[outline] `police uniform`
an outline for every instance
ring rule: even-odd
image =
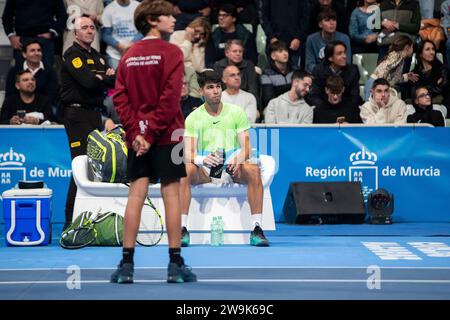
[[[63,56],[63,63],[61,73],[61,105],[63,109],[63,121],[68,137],[72,160],[77,156],[86,154],[87,138],[90,132],[96,129],[102,130],[102,119],[103,101],[106,95],[108,88],[114,88],[115,76],[106,76],[106,72],[109,67],[104,58],[93,48],[89,51],[85,49],[74,41],[73,46],[66,50]],[[72,177],[66,203],[66,224],[71,223],[76,192],[76,186]],[[98,78],[96,75],[102,76],[103,80]]]

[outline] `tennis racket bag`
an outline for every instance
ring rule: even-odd
[[[65,248],[80,248],[85,246],[84,241],[89,241],[89,246],[121,246],[123,239],[123,217],[117,213],[111,212],[100,213],[92,220],[93,213],[89,211],[85,211],[78,216],[67,229],[63,231],[60,241],[61,246]],[[94,228],[95,240],[84,240],[76,230],[91,225]]]
[[[88,135],[87,144],[88,168],[88,176],[91,181],[117,183],[127,182],[127,149],[126,144],[122,137],[124,130],[119,126],[109,132],[101,132],[97,129],[93,131]]]

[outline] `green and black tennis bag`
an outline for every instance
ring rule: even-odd
[[[91,181],[102,182],[119,183],[128,182],[127,173],[127,152],[128,150],[125,142],[122,137],[125,131],[119,126],[109,132],[101,132],[97,129],[93,131],[88,135],[87,142],[88,170],[88,176]]]
[[[104,212],[97,215],[94,221],[92,221],[96,236],[94,241],[89,246],[121,246],[123,239],[123,217],[117,213],[111,212]],[[77,232],[70,231],[88,224],[93,213],[89,211],[85,211],[80,214],[72,223],[68,228],[63,231],[60,240],[60,245],[65,248],[72,249],[82,247],[81,239],[77,239]]]

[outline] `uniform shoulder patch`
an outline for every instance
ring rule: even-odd
[[[77,69],[82,67],[83,63],[80,57],[75,57],[77,58],[72,59],[72,65],[75,66],[73,67]]]

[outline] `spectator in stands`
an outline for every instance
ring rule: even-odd
[[[277,41],[281,41],[287,44],[289,49],[289,55],[292,65],[296,66],[300,66],[302,54],[308,33],[308,26],[310,17],[309,12],[309,0],[299,0],[295,1],[287,0],[260,0],[259,12],[260,22],[267,38],[267,46]]]
[[[378,49],[377,42],[378,32],[375,28],[375,21],[376,9],[379,9],[379,5],[377,4],[377,0],[363,0],[362,5],[354,9],[351,14],[349,28],[349,33],[352,43],[352,49],[353,53],[378,53]]]
[[[170,37],[170,42],[177,45],[182,50],[184,57],[184,62],[185,66],[192,67],[198,73],[202,72],[205,68],[205,48],[211,37],[211,26],[206,17],[198,17],[191,22],[184,30],[175,31]]]
[[[399,36],[409,36],[414,42],[415,40],[420,28],[420,10],[418,0],[383,0],[380,5],[381,17],[381,25],[382,29],[378,39],[378,45],[380,46],[379,55],[379,61],[385,56],[389,49],[389,45],[393,43]]]
[[[381,78],[385,79],[389,82],[391,87],[394,87],[403,82],[417,78],[412,72],[403,73],[405,60],[409,57],[411,57],[413,52],[413,43],[410,37],[401,34],[391,45],[388,53],[378,65],[367,81],[365,87],[365,101],[368,101],[373,82],[377,79]]]
[[[358,104],[352,104],[351,100],[343,96],[345,90],[344,81],[339,75],[331,75],[326,79],[325,91],[327,96],[327,100],[321,104],[315,106],[313,123],[362,123],[361,119],[359,115],[360,110]]]
[[[427,87],[432,98],[432,102],[435,104],[442,104],[444,100],[444,96],[448,96],[448,76],[447,68],[443,66],[442,62],[436,57],[436,48],[433,42],[426,40],[421,42],[418,48],[416,56],[417,58],[417,62],[410,78],[409,83],[411,86],[411,96],[414,96],[414,91],[420,87]]]
[[[309,92],[313,81],[312,76],[310,73],[300,70],[296,70],[293,74],[291,88],[289,91],[270,101],[264,111],[265,123],[270,124],[290,123],[293,124],[311,124],[313,121],[313,108],[306,103],[305,98]]]
[[[261,77],[261,98],[262,102],[261,109],[264,109],[268,104],[270,100],[290,90],[293,72],[299,68],[292,65],[289,61],[289,53],[287,45],[281,41],[275,41],[269,45],[270,57],[270,66],[265,69]]]
[[[22,45],[32,40],[40,40],[43,52],[43,62],[45,67],[53,67],[55,51],[54,46],[54,39],[63,33],[67,17],[62,0],[21,1],[13,0],[7,0],[2,16],[2,20],[5,32],[14,50],[15,65],[19,66],[23,64]]]
[[[223,164],[227,167],[222,172],[222,179],[231,182],[246,184],[253,225],[253,230],[250,235],[250,244],[256,246],[269,246],[269,242],[264,235],[262,228],[263,196],[263,189],[260,168],[251,158],[251,152],[249,126],[245,112],[241,107],[221,102],[222,85],[220,75],[214,71],[207,70],[199,75],[199,83],[205,103],[190,114],[186,120],[186,127],[184,139],[185,149],[185,161],[187,177],[181,179],[181,185],[180,192],[182,212],[182,246],[189,245],[189,233],[187,229],[189,208],[191,200],[191,185],[207,183],[213,181],[209,175],[212,167]],[[224,163],[216,151],[221,149],[224,153]]]
[[[447,0],[441,3],[441,14],[442,16],[441,21],[441,25],[443,28],[447,39],[445,45],[446,49],[446,53],[447,69],[449,69],[450,70],[450,21],[450,0]]]
[[[404,101],[399,98],[395,89],[391,87],[389,81],[383,78],[378,78],[373,83],[371,91],[371,96],[368,102],[364,103],[361,107],[360,117],[364,123],[373,125],[380,124],[401,124],[406,123],[407,114],[406,111],[406,105]]]
[[[445,126],[445,120],[443,115],[441,111],[433,109],[431,94],[426,87],[417,87],[414,92],[414,101],[413,106],[416,111],[412,114],[407,116],[407,123],[427,123],[432,125],[436,127],[439,126]]]
[[[224,58],[225,56],[224,52],[225,46],[228,40],[238,39],[242,41],[244,48],[244,59],[251,60],[256,65],[258,61],[258,56],[256,48],[255,36],[241,24],[236,24],[237,14],[236,8],[231,4],[225,4],[220,7],[218,17],[218,27],[212,32],[211,39],[207,44],[205,56],[207,66],[210,67],[216,62]]]
[[[326,44],[334,40],[338,40],[343,42],[347,49],[346,55],[348,64],[351,64],[351,52],[350,39],[346,34],[336,31],[336,12],[331,9],[324,9],[319,14],[317,18],[321,31],[312,34],[307,38],[306,45],[306,56],[305,67],[306,71],[310,72],[314,69],[315,65],[323,61]]]
[[[45,67],[42,61],[42,48],[40,42],[36,39],[22,45],[22,54],[25,61],[20,65],[16,65],[9,70],[7,77],[5,92],[5,98],[19,93],[17,85],[16,75],[21,71],[26,70],[31,72],[35,81],[35,93],[41,95],[45,95],[52,104],[54,104],[56,99],[58,88],[58,82],[56,72],[53,67]]]
[[[241,89],[248,92],[252,94],[256,97],[258,102],[259,94],[259,80],[255,70],[255,66],[251,61],[243,59],[244,48],[241,40],[229,40],[225,47],[225,58],[215,63],[213,69],[221,75],[223,74],[223,70],[229,65],[234,65],[238,67],[240,71],[241,79]]]
[[[189,114],[198,107],[203,104],[203,102],[200,98],[190,95],[188,83],[186,79],[186,77],[184,77],[183,82],[183,84],[181,92],[181,97],[180,106],[183,113],[184,119],[186,119]]]
[[[257,108],[257,102],[255,96],[247,92],[240,89],[241,84],[241,80],[240,71],[236,66],[230,65],[225,68],[223,72],[222,80],[226,87],[226,90],[222,94],[222,102],[235,105],[242,107],[246,113],[247,117],[249,123],[255,123],[257,118],[259,118]]]
[[[20,70],[15,77],[15,84],[19,93],[11,95],[6,98],[1,109],[0,119],[0,123],[5,124],[19,125],[22,124],[40,124],[48,120],[52,120],[52,113],[51,104],[48,98],[35,92],[36,86],[36,82],[31,71],[27,70]]]
[[[325,90],[326,81],[330,75],[338,75],[343,78],[345,85],[345,95],[351,105],[361,106],[361,100],[359,90],[359,82],[360,76],[358,68],[355,65],[347,63],[347,49],[345,44],[341,41],[331,41],[326,45],[324,54],[325,54],[324,61],[316,65],[312,73],[314,79],[310,95],[306,98],[309,105],[318,106],[329,100]]]
[[[321,11],[330,9],[336,12],[337,20],[337,31],[347,34],[348,33],[349,17],[347,13],[346,9],[344,5],[341,1],[337,0],[312,0],[310,11],[310,16],[311,18],[309,22],[308,34],[311,34],[320,31],[320,30],[314,18],[317,17]]]
[[[257,4],[258,0],[211,0],[210,5],[212,10],[211,17],[211,24],[218,24],[217,18],[218,12],[220,7],[224,4],[229,3],[235,6],[237,10],[238,14],[237,18],[237,22],[243,24],[251,24],[253,27],[253,32],[256,33],[256,27],[258,24],[258,19]]]
[[[74,18],[78,16],[86,15],[90,16],[96,25],[97,29],[96,36],[92,45],[97,51],[100,51],[100,34],[98,33],[98,29],[101,23],[101,17],[104,9],[103,0],[92,0],[88,1],[84,0],[64,0],[65,7],[66,7],[69,18]],[[73,27],[73,20],[71,24],[66,26],[63,36],[63,49],[62,53],[64,53],[69,47],[73,45],[74,40]]]
[[[139,2],[135,0],[116,0],[106,7],[102,15],[102,39],[108,44],[106,51],[110,67],[116,70],[118,66],[120,59],[123,55],[131,46],[135,42],[142,39],[142,34],[139,33],[134,24],[134,13],[136,8],[139,4]]]
[[[174,6],[174,16],[176,19],[175,30],[185,30],[186,26],[196,18],[201,16],[209,18],[211,11],[210,4],[210,0],[169,0]]]

